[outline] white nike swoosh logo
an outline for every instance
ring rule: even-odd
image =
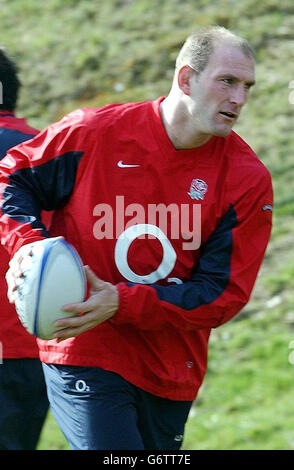
[[[141,166],[138,164],[124,164],[122,160],[120,160],[117,164],[118,167],[123,168],[139,167]]]

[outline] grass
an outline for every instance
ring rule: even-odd
[[[250,303],[236,319],[213,332],[210,345],[208,372],[188,420],[184,444],[184,449],[294,449],[294,424],[292,399],[294,366],[289,359],[294,338],[293,249],[294,212],[293,113],[289,84],[294,78],[294,8],[292,0],[243,0],[113,0],[50,0],[46,2],[35,0],[0,0],[0,41],[16,59],[20,67],[23,86],[19,104],[19,114],[27,117],[31,125],[42,128],[75,108],[82,106],[101,106],[110,102],[137,101],[155,98],[168,92],[171,81],[176,54],[186,35],[198,26],[216,23],[232,29],[247,38],[256,50],[257,56],[256,78],[257,84],[236,128],[241,135],[253,148],[272,173],[275,196],[274,227],[267,254]],[[39,449],[65,449],[69,447],[50,413],[39,442]]]
[[[69,446],[65,438],[57,424],[51,412],[49,410],[42,432],[39,441],[38,445],[37,450],[69,450]]]
[[[226,325],[214,333],[210,351],[208,372],[187,424],[184,445],[185,449],[284,450],[294,449],[294,418],[291,413],[292,401],[290,391],[293,387],[294,369],[289,360],[291,351],[290,344],[293,334],[283,318],[282,307],[274,309],[268,308],[266,312],[253,315]]]

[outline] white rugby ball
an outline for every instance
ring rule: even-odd
[[[74,247],[61,237],[56,237],[43,240],[32,243],[32,255],[24,257],[20,265],[23,276],[19,281],[16,293],[15,306],[20,320],[26,329],[33,335],[42,339],[52,339],[57,328],[52,325],[57,319],[74,315],[71,313],[63,312],[62,308],[65,304],[80,302],[84,300],[86,295],[86,280],[82,262],[77,252]]]

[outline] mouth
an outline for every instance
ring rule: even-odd
[[[227,119],[231,121],[233,121],[237,119],[238,118],[238,114],[233,112],[224,111],[220,111],[219,114],[220,114],[226,118]]]

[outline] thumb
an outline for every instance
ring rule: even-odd
[[[98,278],[92,269],[87,265],[84,267],[86,278],[90,285],[92,289],[99,290],[104,289],[106,282]]]

